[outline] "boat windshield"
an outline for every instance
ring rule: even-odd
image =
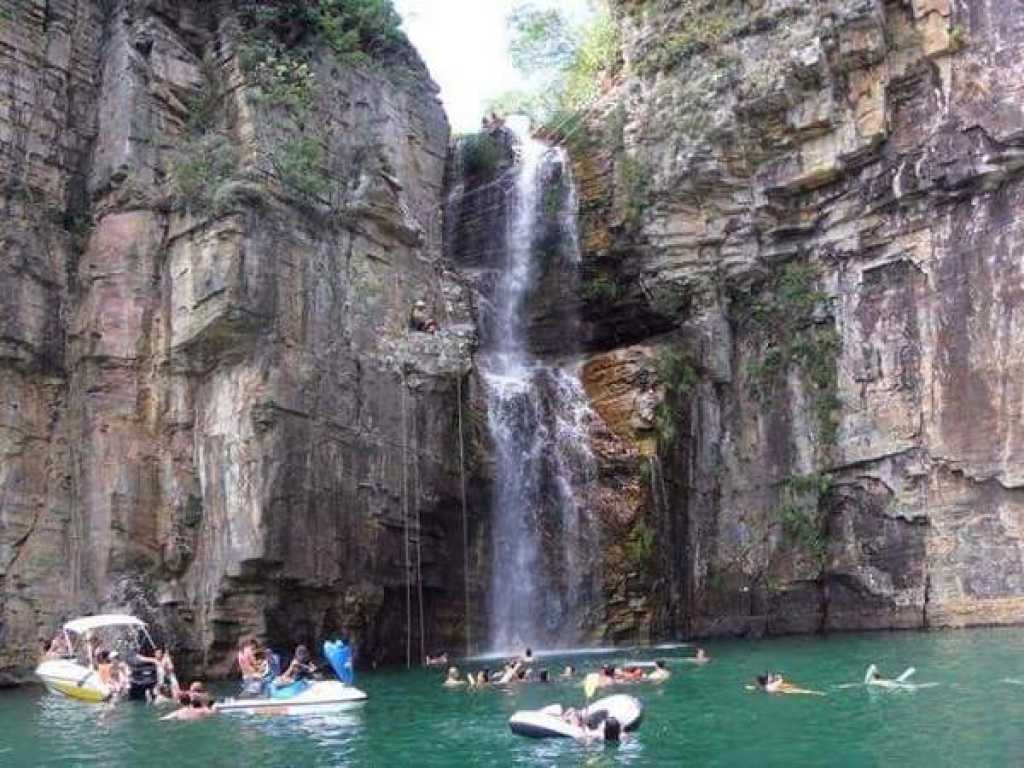
[[[85,629],[80,632],[75,631],[69,626],[65,625],[65,636],[76,660],[84,665],[88,666],[93,663],[100,652],[117,653],[120,659],[131,664],[139,653],[150,657],[156,649],[143,623],[104,624]]]

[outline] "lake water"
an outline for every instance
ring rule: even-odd
[[[584,746],[561,740],[535,741],[512,735],[505,724],[512,711],[557,702],[579,705],[583,696],[579,685],[530,683],[512,691],[453,691],[440,688],[440,673],[421,670],[365,673],[356,681],[371,697],[360,709],[344,714],[303,718],[222,716],[195,723],[158,722],[159,712],[143,705],[97,706],[71,702],[38,689],[0,692],[0,766],[127,766],[217,768],[223,766],[403,766],[449,768],[520,766],[916,766],[1024,766],[1024,628],[933,633],[894,633],[707,643],[714,661],[704,667],[668,662],[675,673],[666,684],[623,687],[643,699],[647,707],[644,723],[632,740],[618,747]],[[874,661],[891,678],[910,665],[918,669],[913,681],[939,685],[914,691],[885,691],[840,685],[862,680],[866,666]],[[826,697],[772,696],[744,690],[755,674],[765,670],[781,671],[794,682],[827,692]],[[622,651],[570,658],[582,669],[625,658]],[[689,648],[630,653],[634,659],[672,658],[692,652]],[[567,659],[542,659],[552,670]]]

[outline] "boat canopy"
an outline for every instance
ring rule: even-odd
[[[99,628],[117,626],[131,626],[145,628],[145,623],[136,617],[124,614],[106,614],[80,618],[67,622],[63,630],[80,634]]]

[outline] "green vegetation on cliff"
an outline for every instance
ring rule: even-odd
[[[463,172],[467,177],[482,178],[494,175],[502,161],[502,150],[495,138],[487,132],[468,134],[458,137],[456,146],[459,153],[459,160]]]
[[[635,67],[640,75],[650,75],[662,71],[671,71],[688,58],[708,50],[722,43],[745,14],[747,0],[657,0],[651,3],[658,12],[676,22],[654,39],[646,49],[643,57],[636,62]]]
[[[238,151],[231,139],[221,128],[218,117],[224,96],[215,69],[207,59],[202,68],[203,84],[189,102],[189,118],[171,160],[170,182],[175,204],[192,213],[222,212],[230,202],[232,185],[239,168],[240,160]]]
[[[827,555],[827,522],[823,510],[833,486],[832,476],[824,473],[812,473],[807,475],[791,475],[782,482],[780,488],[780,504],[776,511],[777,522],[781,525],[785,541],[800,548],[821,565]]]
[[[238,62],[247,81],[247,95],[257,107],[275,111],[277,118],[275,129],[259,137],[264,172],[276,178],[282,191],[307,204],[333,204],[328,166],[328,143],[312,114],[318,99],[319,89],[314,64],[319,51],[327,50],[340,65],[362,67],[384,63],[407,45],[400,27],[401,20],[389,0],[286,0],[282,2],[243,2],[239,14],[243,33],[238,48]]]
[[[825,304],[828,297],[814,286],[819,277],[816,268],[809,264],[791,263],[785,266],[756,297],[738,299],[741,322],[750,329],[761,346],[759,354],[747,363],[746,376],[751,396],[762,402],[767,401],[782,383],[785,373],[793,366],[799,367],[805,383],[818,428],[818,436],[823,446],[831,446],[836,440],[838,428],[836,412],[840,404],[837,392],[837,363],[841,348],[841,340],[832,322],[814,316]]]
[[[348,63],[367,63],[393,51],[405,41],[400,28],[401,20],[389,0],[285,0],[281,2],[255,0],[242,4],[240,15],[246,34],[240,61],[249,72],[253,66],[284,50],[294,53],[308,53],[313,46],[326,45],[342,61]]]
[[[678,433],[678,424],[681,417],[683,401],[695,391],[699,382],[699,374],[696,363],[689,351],[680,347],[673,346],[662,349],[655,360],[655,368],[659,381],[665,389],[665,397],[656,407],[654,417],[654,425],[660,446],[664,449],[674,443]]]

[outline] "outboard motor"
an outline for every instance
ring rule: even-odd
[[[340,681],[350,686],[354,679],[351,649],[341,640],[335,641],[326,641],[323,646],[324,655]]]
[[[158,676],[156,665],[150,662],[142,662],[135,659],[131,665],[131,683],[128,697],[132,700],[147,701],[147,693],[157,686]]]

